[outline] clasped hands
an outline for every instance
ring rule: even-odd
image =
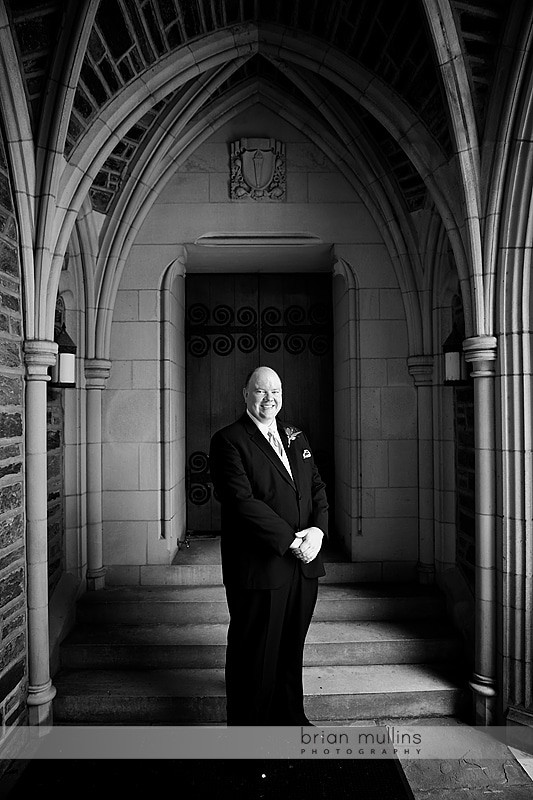
[[[303,538],[296,538],[290,547],[296,557],[307,564],[314,560],[320,551],[324,533],[318,528],[313,526],[298,532],[298,536]]]

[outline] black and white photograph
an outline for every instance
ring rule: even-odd
[[[0,798],[17,800],[46,792],[57,798],[143,798],[170,791],[187,798],[345,800],[533,800],[533,0],[0,0]]]

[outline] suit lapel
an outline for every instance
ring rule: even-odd
[[[278,423],[278,431],[283,443],[290,464],[293,477],[293,481],[298,489],[299,483],[299,478],[300,460],[298,457],[298,450],[294,441],[289,443],[287,434],[286,434],[285,429],[281,423]]]
[[[253,421],[250,418],[246,412],[242,418],[243,423],[253,442],[277,469],[282,477],[294,487],[295,484],[282,462],[272,447]],[[287,449],[287,441],[283,430],[278,424],[278,430],[282,438],[286,451]],[[289,457],[289,461],[292,470],[292,462]]]

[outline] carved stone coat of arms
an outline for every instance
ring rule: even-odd
[[[232,200],[247,200],[276,202],[283,201],[286,195],[286,183],[285,152],[283,143],[269,138],[244,138],[231,143],[231,163],[230,196]]]

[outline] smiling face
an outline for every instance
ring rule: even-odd
[[[282,406],[282,389],[280,377],[271,369],[267,367],[260,367],[252,373],[247,385],[243,390],[243,394],[247,410],[255,419],[264,424],[272,423]]]

